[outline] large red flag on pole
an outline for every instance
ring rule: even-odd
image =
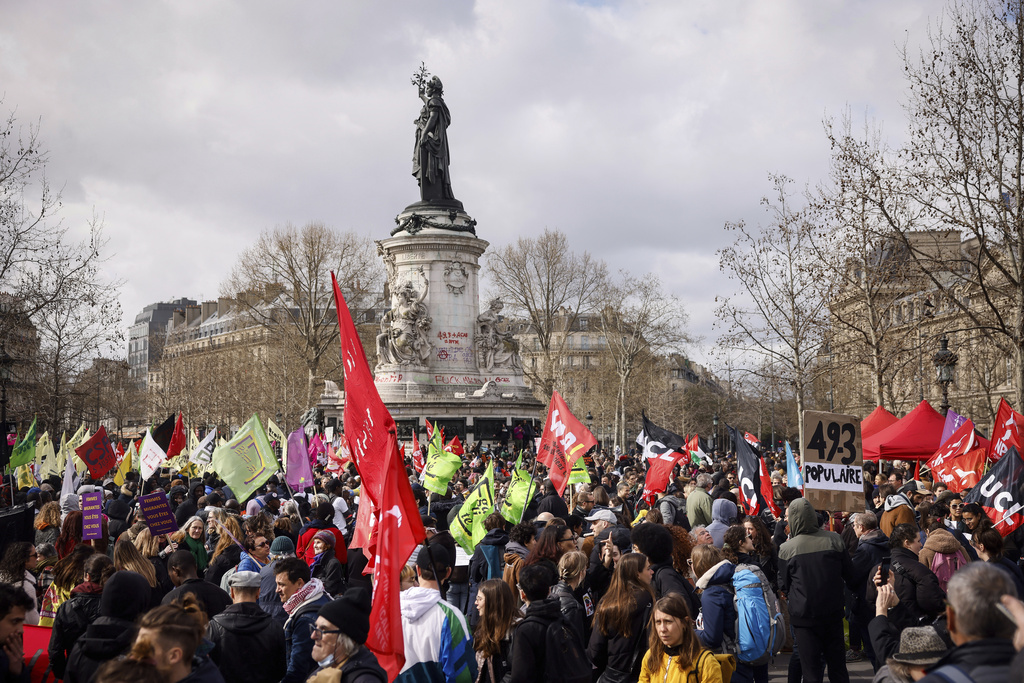
[[[538,460],[549,468],[549,478],[561,496],[564,492],[572,466],[578,458],[596,445],[597,441],[586,427],[575,418],[557,391],[552,396],[546,423],[538,450]]]
[[[362,345],[349,311],[332,272],[332,283],[338,320],[345,384],[344,430],[349,442],[354,463],[360,475],[363,489],[356,530],[361,537],[368,561],[367,573],[373,572],[375,579],[371,616],[372,627],[366,644],[393,681],[405,663],[400,606],[400,572],[416,545],[424,541],[425,533],[398,449],[397,433],[394,421],[377,392]]]
[[[166,453],[167,458],[169,459],[178,455],[185,449],[186,443],[186,436],[183,423],[183,415],[179,411]]]

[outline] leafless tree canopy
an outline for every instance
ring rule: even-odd
[[[497,294],[508,307],[510,315],[528,320],[537,338],[544,362],[538,365],[537,370],[526,369],[527,377],[543,396],[549,396],[555,387],[556,359],[563,350],[566,338],[563,327],[572,329],[580,315],[597,310],[602,303],[608,275],[606,265],[586,252],[578,253],[571,250],[565,235],[558,231],[546,230],[539,238],[521,238],[514,243],[490,251],[487,256],[487,273]]]
[[[347,304],[357,322],[380,305],[383,288],[383,273],[370,240],[353,232],[338,232],[320,223],[311,222],[300,228],[290,225],[265,231],[255,244],[242,253],[230,276],[221,287],[223,295],[234,299],[255,323],[268,330],[294,355],[304,362],[307,372],[306,405],[312,405],[317,380],[327,374],[334,376],[338,360],[338,333],[330,273],[335,273]]]

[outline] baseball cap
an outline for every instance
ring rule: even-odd
[[[611,510],[598,510],[584,519],[591,522],[596,521],[605,521],[615,525],[619,521]]]

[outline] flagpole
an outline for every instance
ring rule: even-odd
[[[530,482],[528,488],[525,502],[520,515],[519,523],[522,523],[524,518],[526,509],[530,502],[532,494],[532,489],[536,473],[537,465],[539,458],[535,458],[532,469]],[[428,505],[429,507],[429,500]]]

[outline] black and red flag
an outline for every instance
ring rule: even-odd
[[[1024,463],[1016,446],[1011,446],[964,499],[964,503],[978,503],[1003,537],[1007,536],[1024,523]]]
[[[774,501],[770,478],[767,473],[767,469],[762,459],[755,451],[753,446],[744,438],[744,434],[733,428],[726,425],[732,439],[737,456],[737,478],[740,490],[740,501],[747,515],[759,515],[763,510],[768,509],[777,517],[782,516]]]
[[[166,453],[171,441],[174,432],[176,415],[173,412],[164,422],[152,430],[152,440]]]

